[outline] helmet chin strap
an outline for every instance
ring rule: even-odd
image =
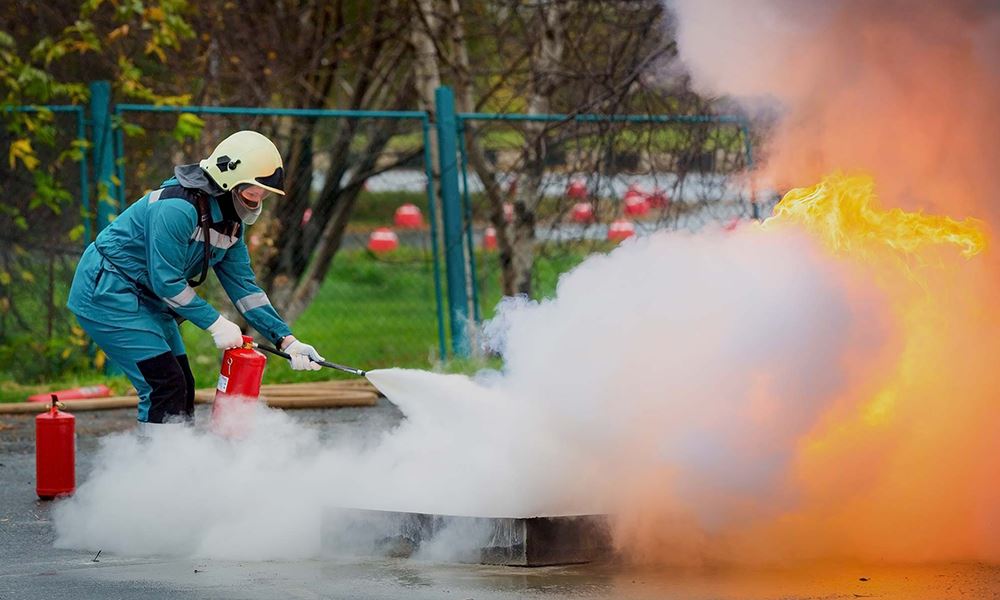
[[[237,189],[233,189],[231,193],[233,204],[238,216],[245,225],[253,225],[259,217],[262,211],[263,202],[259,202],[255,208],[251,208],[246,205],[243,200]]]

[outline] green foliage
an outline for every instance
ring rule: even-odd
[[[72,194],[67,190],[58,184],[52,174],[40,170],[34,172],[35,193],[29,203],[29,209],[33,210],[43,206],[47,207],[53,214],[61,214],[64,205],[72,201]]]
[[[181,113],[178,117],[177,123],[172,134],[177,141],[182,143],[188,140],[195,140],[199,139],[205,124],[204,120],[192,113]]]
[[[44,36],[26,52],[26,56],[20,56],[15,40],[7,33],[0,34],[0,104],[11,106],[26,104],[43,104],[63,100],[71,102],[80,102],[86,98],[85,87],[78,82],[62,82],[55,79],[48,70],[53,62],[73,53],[80,54],[99,50],[100,44],[93,32],[92,24],[78,22],[64,30],[58,37]]]
[[[68,335],[58,336],[48,339],[30,335],[25,335],[7,338],[4,344],[0,346],[0,364],[7,365],[1,372],[9,374],[11,378],[22,384],[41,383],[55,379],[62,380],[72,374],[86,373],[93,370],[93,363],[87,349],[88,342],[80,329],[75,327]]]
[[[114,11],[114,20],[118,26],[107,35],[109,41],[114,41],[128,35],[134,28],[147,34],[144,49],[144,54],[154,56],[162,62],[167,62],[167,49],[178,50],[183,40],[194,37],[194,30],[183,16],[190,11],[189,3],[185,0],[161,0],[151,3],[147,3],[140,0],[87,0],[82,4],[80,15],[83,23],[89,23],[102,6],[111,5]]]
[[[93,57],[93,63],[112,63],[116,68],[111,74],[117,97],[163,104],[178,104],[190,101],[190,94],[173,95],[163,94],[157,89],[157,78],[149,74],[150,67],[168,62],[172,52],[180,49],[183,41],[195,35],[185,16],[192,10],[186,0],[161,0],[155,3],[136,0],[86,0],[81,5],[78,19],[56,33],[42,35],[27,46],[20,45],[8,32],[0,32],[0,114],[8,138],[6,164],[13,175],[18,169],[29,173],[34,186],[33,193],[23,201],[6,202],[0,214],[23,232],[33,220],[60,213],[74,201],[74,194],[67,190],[66,163],[84,160],[89,143],[81,138],[68,141],[53,115],[44,105],[61,103],[82,105],[88,100],[87,81],[96,76],[69,66],[79,64],[81,56]],[[175,134],[180,140],[198,137],[203,124],[193,115],[181,114]],[[142,133],[142,129],[118,119],[113,123],[130,136]],[[66,233],[66,241],[78,240],[82,232],[74,229]],[[109,201],[107,189],[98,191],[98,201]],[[143,50],[138,55],[133,51],[137,41]],[[74,73],[70,78],[60,77],[55,73]],[[24,106],[33,107],[28,111],[16,109]],[[70,177],[71,185],[80,185]]]
[[[126,137],[137,137],[145,134],[145,129],[138,125],[130,123],[124,119],[121,115],[114,115],[112,118],[112,127],[121,130]],[[120,160],[125,159],[122,156]]]
[[[9,162],[11,170],[15,169],[19,160],[27,170],[32,171],[38,166],[39,162],[32,148],[31,139],[19,139],[11,142],[9,149]]]

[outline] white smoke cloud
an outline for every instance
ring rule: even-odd
[[[561,280],[554,300],[507,303],[490,329],[494,339],[504,338],[505,371],[477,381],[463,376],[394,369],[372,372],[370,377],[405,414],[403,422],[373,442],[354,439],[323,441],[317,431],[280,412],[256,407],[255,425],[243,439],[227,439],[202,429],[173,428],[145,442],[126,434],[105,439],[94,474],[54,513],[59,547],[95,548],[131,555],[172,554],[246,559],[297,558],[319,555],[324,547],[319,525],[331,506],[475,516],[531,516],[627,511],[644,496],[647,483],[665,478],[675,483],[669,493],[684,518],[709,531],[748,515],[764,515],[795,500],[783,482],[796,439],[806,433],[844,384],[849,367],[837,360],[849,349],[874,356],[887,327],[866,308],[874,301],[807,238],[793,231],[767,232],[749,227],[732,232],[695,235],[658,234],[590,259]]]

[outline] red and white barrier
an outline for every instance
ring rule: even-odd
[[[394,223],[397,227],[413,229],[420,228],[424,225],[421,211],[415,204],[408,203],[402,205],[396,209],[394,216]]]
[[[397,249],[399,245],[398,237],[389,227],[378,228],[371,232],[368,242],[368,249],[377,253],[388,252]]]
[[[617,219],[610,224],[607,235],[608,241],[621,241],[626,239],[635,235],[635,227],[633,223],[626,219]]]

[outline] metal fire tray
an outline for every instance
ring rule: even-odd
[[[609,559],[612,554],[612,543],[608,518],[604,515],[581,515],[520,518],[506,517],[474,517],[353,509],[328,509],[324,514],[321,533],[324,550],[328,553],[393,557],[407,557],[458,562],[532,567],[584,563]]]

